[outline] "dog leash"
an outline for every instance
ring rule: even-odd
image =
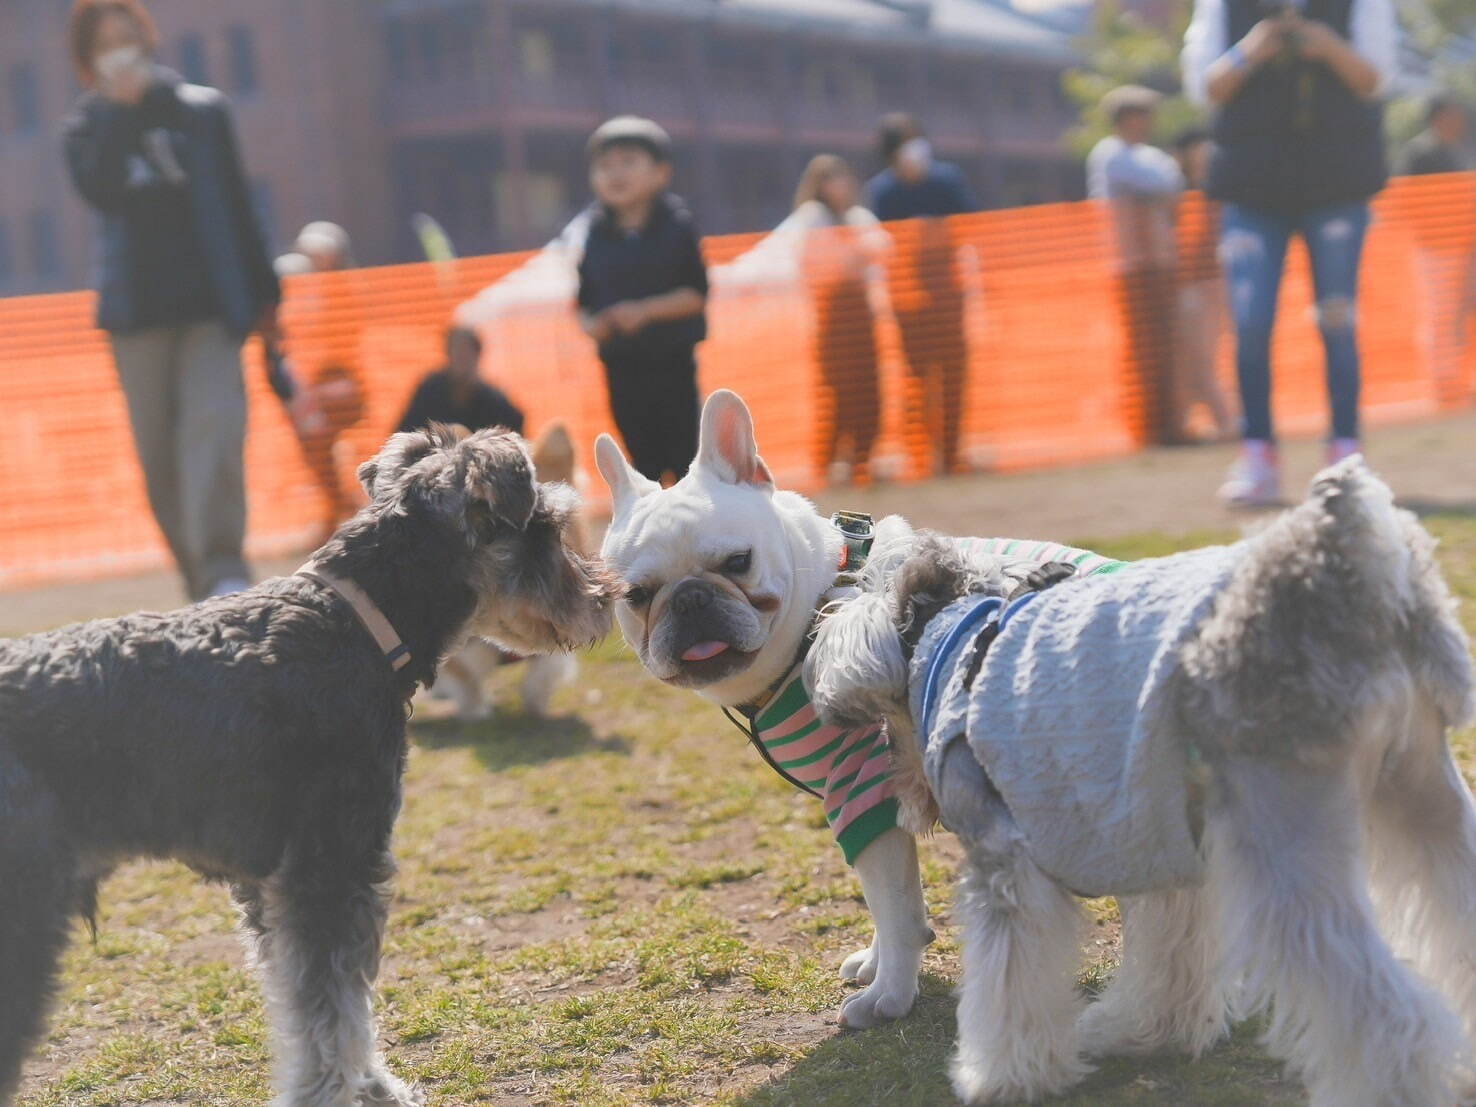
[[[297,570],[297,575],[316,582],[336,595],[347,604],[360,623],[371,636],[394,671],[398,672],[412,661],[411,654],[389,621],[363,589],[353,581],[332,574],[316,562],[309,562]]]

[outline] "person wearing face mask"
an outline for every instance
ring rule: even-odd
[[[243,340],[256,329],[275,339],[279,286],[253,206],[227,103],[216,90],[188,84],[153,60],[156,34],[148,13],[138,0],[75,0],[69,23],[70,52],[85,91],[64,127],[64,153],[78,193],[101,215],[101,257],[97,323],[110,337],[153,512],[193,599],[238,590],[250,583],[243,553],[245,510],[243,450],[246,408],[240,356]]]
[[[868,182],[866,188],[866,204],[880,220],[887,221],[926,217],[940,217],[977,211],[981,206],[957,165],[934,159],[930,142],[918,121],[906,113],[892,113],[882,119],[879,129],[879,147],[886,167]]]
[[[961,446],[967,366],[963,290],[950,226],[942,217],[977,211],[980,205],[957,166],[932,159],[931,147],[916,119],[898,112],[884,117],[879,128],[879,151],[887,167],[868,182],[865,192],[868,207],[882,221],[921,219],[914,232],[897,232],[898,247],[890,269],[890,297],[909,371],[904,384],[903,431],[914,476],[962,471]]]

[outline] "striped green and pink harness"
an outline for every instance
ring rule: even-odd
[[[754,741],[771,765],[793,782],[816,793],[823,802],[828,823],[849,865],[877,837],[897,824],[898,805],[891,776],[888,738],[880,724],[848,729],[822,725],[803,685],[801,658],[777,688],[769,702],[752,716]],[[1111,572],[1125,564],[1085,550],[1063,546],[1057,543],[1002,538],[982,539],[957,539],[967,553],[981,553],[1024,562],[1067,562],[1077,567],[1077,576]]]

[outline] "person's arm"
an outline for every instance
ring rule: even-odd
[[[709,284],[698,233],[688,217],[683,217],[684,241],[674,280],[676,287],[667,292],[616,304],[605,313],[617,331],[627,334],[633,334],[653,323],[673,321],[699,315],[705,310]]]
[[[251,285],[264,309],[260,328],[265,335],[276,337],[276,308],[281,299],[280,283],[267,248],[266,238],[257,213],[240,153],[228,104],[223,95],[217,93],[219,99],[212,107],[229,209],[227,217],[231,219],[244,252],[243,260]]]
[[[1182,84],[1188,100],[1201,107],[1210,107],[1210,102],[1206,86],[1208,69],[1225,51],[1228,45],[1225,13],[1222,0],[1195,0],[1191,21],[1186,30],[1180,60]]]
[[[594,299],[590,280],[586,268],[590,256],[587,248],[580,258],[577,270],[576,314],[581,328],[597,345],[603,345],[615,334],[614,329],[606,312],[595,310],[593,306]]]
[[[1397,73],[1399,30],[1396,14],[1389,0],[1355,0],[1350,25],[1351,40],[1345,39],[1325,23],[1298,17],[1294,23],[1294,39],[1301,57],[1323,63],[1357,96],[1370,100],[1381,95]]]
[[[1207,103],[1218,106],[1233,100],[1253,74],[1279,54],[1284,47],[1286,35],[1295,22],[1293,18],[1279,15],[1261,19],[1237,42],[1225,50],[1207,66],[1203,87]]]
[[[645,298],[617,303],[593,321],[597,326],[603,320],[620,333],[633,334],[654,323],[679,320],[698,315],[705,311],[706,295],[694,288],[683,287]]]
[[[77,190],[92,207],[104,213],[117,213],[125,207],[129,196],[127,185],[127,161],[139,134],[138,114],[133,106],[97,97],[80,106],[65,126],[64,153],[71,179]]]

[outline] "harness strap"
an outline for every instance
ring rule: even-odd
[[[783,769],[759,737],[756,728],[757,711],[742,708],[738,709],[746,720],[746,725],[728,706],[723,706],[722,710],[726,717],[742,732],[764,760],[778,775],[797,788],[819,798],[823,798],[822,794],[814,788],[798,779]]]
[[[330,573],[316,562],[309,562],[297,570],[297,575],[316,582],[335,594],[347,604],[363,627],[371,636],[394,671],[398,672],[411,662],[411,654],[389,621],[363,589],[353,581]]]

